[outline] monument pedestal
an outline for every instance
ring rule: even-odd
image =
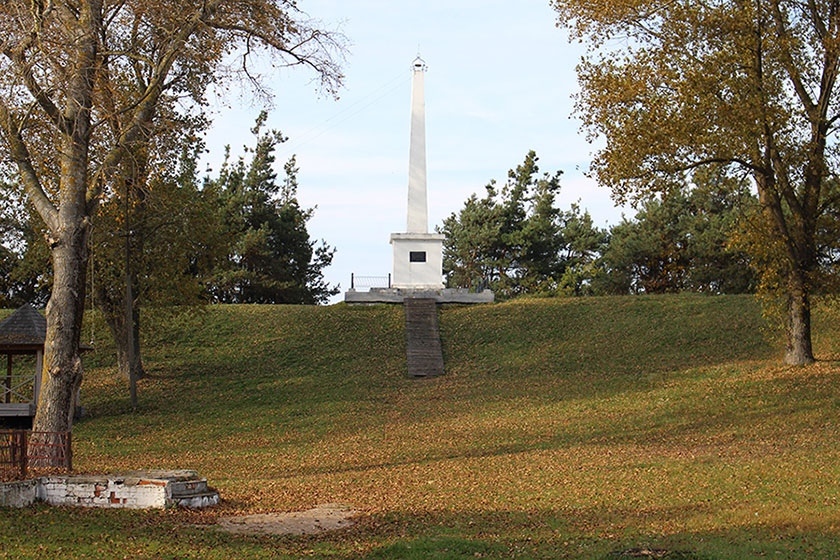
[[[391,233],[390,243],[393,247],[393,264],[392,287],[407,289],[434,290],[443,288],[442,269],[442,247],[445,236],[441,234],[425,233]]]
[[[344,302],[352,304],[376,304],[381,303],[402,304],[405,299],[420,298],[434,299],[436,303],[468,304],[491,303],[495,300],[493,291],[487,290],[480,292],[470,292],[466,289],[459,288],[453,289],[449,288],[431,289],[401,288],[371,288],[370,291],[356,291],[351,289],[345,293]]]

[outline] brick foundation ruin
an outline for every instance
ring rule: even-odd
[[[206,479],[199,478],[195,471],[185,470],[164,471],[154,470],[150,471],[137,471],[108,475],[69,475],[47,476],[34,479],[0,484],[0,507],[25,507],[39,501],[58,506],[147,509],[152,508],[181,507],[200,508],[218,504],[219,492],[208,487]]]

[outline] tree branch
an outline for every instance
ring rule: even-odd
[[[812,120],[816,106],[809,93],[805,87],[800,73],[796,66],[792,56],[790,48],[781,48],[781,54],[782,63],[788,73],[797,95],[803,104],[808,115]],[[770,0],[776,31],[780,38],[785,42],[792,45],[793,41],[788,32],[786,26],[786,19],[782,13],[779,4],[779,0]]]
[[[0,126],[10,148],[12,160],[17,164],[24,188],[30,197],[38,212],[51,232],[56,232],[58,228],[58,212],[56,208],[46,195],[37,173],[32,164],[32,158],[17,126],[15,126],[14,119],[5,103],[0,100]]]
[[[285,66],[305,65],[316,71],[321,77],[322,84],[331,92],[341,81],[341,76],[334,64],[329,59],[310,56],[299,52],[303,47],[312,42],[318,43],[324,51],[329,48],[323,45],[327,42],[332,43],[332,47],[340,51],[341,47],[335,40],[333,34],[323,32],[317,29],[307,30],[304,36],[296,43],[292,45],[288,45],[278,38],[266,32],[261,28],[251,27],[235,23],[229,23],[217,20],[205,22],[210,28],[242,34],[248,39],[255,38],[265,46],[291,57],[292,61]]]
[[[808,0],[808,8],[809,8],[812,21],[813,21],[815,30],[820,40],[824,40],[827,35],[827,31],[825,25],[820,16],[815,0]]]
[[[708,158],[700,160],[683,165],[678,165],[666,171],[673,172],[678,172],[689,171],[705,165],[718,164],[737,164],[753,172],[766,173],[765,169],[741,158],[732,157],[730,158],[717,158]]]
[[[770,147],[770,156],[777,178],[776,185],[780,187],[781,193],[788,205],[795,215],[802,215],[803,208],[790,182],[786,166],[780,156],[771,136],[767,133],[767,140]]]
[[[3,53],[11,62],[22,78],[23,84],[45,112],[52,123],[61,131],[65,134],[70,134],[70,127],[66,120],[47,92],[43,90],[35,78],[32,69],[32,65],[27,62],[24,52],[31,46],[32,39],[31,38],[14,49],[8,48],[4,49]]]
[[[143,129],[151,123],[157,103],[166,85],[166,78],[183,46],[199,25],[206,24],[206,21],[215,11],[222,0],[212,0],[204,3],[195,13],[187,24],[180,27],[156,67],[146,89],[135,104],[134,114],[113,147],[107,154],[93,176],[86,194],[86,201],[89,211],[93,210],[98,202],[104,184],[110,179],[130,145],[138,139]]]

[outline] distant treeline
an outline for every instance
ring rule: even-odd
[[[501,187],[492,180],[482,198],[474,195],[467,200],[462,209],[445,220],[440,231],[446,235],[444,250],[444,270],[448,286],[475,289],[487,286],[502,298],[528,294],[551,295],[576,295],[662,293],[687,291],[719,294],[752,292],[757,285],[749,257],[738,245],[739,225],[756,210],[757,201],[745,184],[734,184],[733,179],[707,172],[693,174],[683,187],[639,203],[636,215],[606,229],[595,226],[589,213],[574,203],[567,211],[555,207],[555,198],[560,189],[560,172],[539,174],[536,153],[530,151],[522,164],[509,172],[507,181]]]

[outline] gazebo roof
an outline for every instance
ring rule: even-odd
[[[24,347],[43,346],[46,339],[46,318],[29,304],[25,304],[0,323],[0,347]]]

